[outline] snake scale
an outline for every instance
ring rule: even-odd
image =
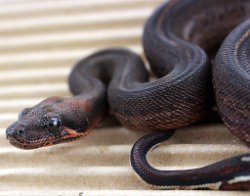
[[[215,163],[205,167],[187,170],[163,171],[155,169],[148,164],[146,157],[147,152],[155,146],[169,138],[177,128],[189,125],[203,118],[210,106],[213,99],[212,92],[214,92],[220,116],[230,131],[249,147],[250,145],[250,22],[250,0],[170,0],[159,7],[148,20],[145,26],[143,38],[144,51],[153,71],[158,78],[150,81],[144,64],[140,57],[127,49],[117,48],[100,51],[78,62],[72,71],[69,78],[69,85],[74,96],[69,98],[55,97],[48,98],[33,107],[24,109],[19,115],[19,119],[6,130],[7,137],[14,146],[24,149],[32,149],[70,141],[86,136],[107,114],[109,107],[109,112],[115,116],[121,124],[129,129],[154,132],[139,139],[133,147],[130,157],[132,167],[141,179],[157,188],[172,189],[212,189],[235,190],[250,190],[250,154],[245,154]],[[220,45],[220,49],[216,52]]]

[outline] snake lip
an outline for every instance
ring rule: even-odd
[[[9,139],[10,144],[18,148],[26,150],[30,150],[43,147],[50,146],[61,143],[65,143],[73,141],[86,136],[90,133],[90,129],[85,132],[80,134],[74,135],[69,135],[62,137],[48,137],[40,139],[32,140],[28,140],[22,137],[13,137],[7,136],[8,141]]]
[[[18,148],[23,149],[29,150],[30,149],[34,149],[34,146],[30,144],[27,144],[21,143],[14,139],[9,139],[11,145],[12,145]],[[39,148],[37,147],[42,147],[42,145],[40,145],[35,147]]]
[[[47,137],[47,141],[46,142],[46,138],[42,139],[41,139],[30,141],[20,137],[8,137],[8,139],[10,143],[11,144],[17,147],[17,148],[24,149],[30,149],[39,148],[47,145],[48,141],[49,141]]]

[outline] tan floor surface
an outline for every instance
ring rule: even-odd
[[[142,55],[142,50],[140,42],[143,24],[146,19],[161,0],[93,0],[89,1],[79,0],[46,0],[42,1],[28,0],[0,0],[0,111],[0,195],[151,195],[250,195],[245,192],[187,191],[153,191],[135,176],[129,164],[129,154],[133,143],[145,133],[133,132],[119,126],[106,127],[95,129],[87,139],[57,146],[29,151],[20,150],[11,146],[5,138],[5,127],[16,119],[18,113],[22,108],[31,106],[45,98],[53,95],[70,96],[66,82],[70,69],[76,61],[98,49],[106,47],[117,46],[128,47]],[[205,165],[209,163],[249,151],[246,147],[235,138],[222,124],[205,126],[198,125],[178,130],[174,136],[168,141],[167,145],[157,148],[149,157],[150,162],[156,167],[164,169],[182,169]]]

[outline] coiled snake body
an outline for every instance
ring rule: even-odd
[[[70,89],[75,96],[70,98],[52,97],[45,100],[33,107],[25,109],[21,112],[18,121],[6,129],[7,137],[13,145],[25,149],[31,149],[74,140],[87,135],[105,116],[109,107],[110,112],[120,121],[122,125],[130,129],[146,131],[157,131],[138,140],[131,152],[131,164],[136,173],[146,182],[160,188],[199,189],[231,189],[250,190],[250,153],[226,160],[198,169],[178,171],[162,171],[152,168],[147,162],[145,157],[148,151],[155,145],[169,138],[175,128],[186,126],[200,120],[206,112],[211,102],[212,79],[219,111],[225,125],[242,141],[250,147],[250,89],[250,0],[172,0],[159,7],[149,19],[144,29],[143,44],[146,56],[154,73],[160,78],[148,82],[148,75],[142,60],[134,53],[125,49],[110,49],[98,52],[80,61],[74,68],[69,78]],[[240,25],[231,32],[222,45],[214,60],[211,78],[211,61],[208,56],[214,59],[215,50],[228,33],[238,25]]]

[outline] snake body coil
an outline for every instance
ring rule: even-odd
[[[19,120],[7,129],[7,137],[13,145],[25,149],[31,149],[71,141],[84,136],[105,117],[108,109],[120,121],[122,125],[130,129],[146,131],[159,131],[141,138],[134,146],[131,153],[131,164],[136,173],[146,182],[160,188],[175,189],[233,189],[250,190],[250,153],[219,162],[203,168],[179,171],[160,171],[153,168],[148,164],[145,157],[148,151],[154,146],[170,137],[173,129],[189,125],[203,118],[213,99],[211,95],[212,90],[211,63],[208,56],[214,59],[215,51],[229,32],[243,21],[246,21],[235,29],[227,38],[220,49],[214,62],[213,71],[213,81],[218,108],[223,120],[229,129],[250,147],[250,104],[249,76],[250,58],[250,0],[172,0],[159,7],[149,19],[145,27],[143,39],[143,44],[146,56],[154,73],[160,78],[148,82],[148,75],[142,60],[135,54],[125,49],[111,49],[98,52],[80,61],[74,68],[69,78],[70,89],[75,96],[70,98],[51,97],[31,108],[26,108],[20,115]]]

